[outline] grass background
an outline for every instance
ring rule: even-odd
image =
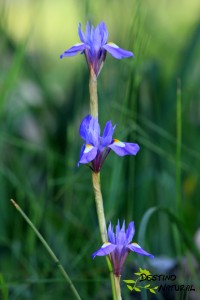
[[[88,70],[83,56],[60,60],[58,55],[78,41],[77,28],[80,21],[85,29],[86,20],[91,20],[95,26],[104,19],[109,31],[109,40],[134,53],[135,58],[118,61],[108,55],[98,81],[99,103],[99,120],[102,126],[110,119],[118,124],[114,137],[126,141],[138,142],[142,149],[137,156],[120,158],[111,152],[102,169],[101,178],[107,221],[111,220],[115,224],[118,220],[135,221],[136,233],[134,240],[139,242],[147,250],[155,255],[154,265],[148,265],[149,259],[141,260],[137,255],[131,254],[123,271],[122,279],[132,278],[134,268],[146,267],[160,274],[166,264],[166,273],[178,262],[177,270],[181,269],[181,262],[187,258],[186,265],[179,275],[198,286],[196,263],[191,262],[191,254],[198,260],[199,253],[194,246],[194,239],[200,226],[199,199],[200,141],[199,137],[200,115],[200,54],[200,1],[140,1],[134,0],[118,1],[64,0],[54,1],[4,1],[0,3],[0,269],[1,299],[23,300],[32,299],[73,299],[73,295],[33,232],[11,205],[10,198],[14,198],[44,236],[66,269],[83,299],[111,299],[110,285],[104,258],[91,259],[91,254],[101,245],[94,202],[90,169],[84,166],[76,167],[82,142],[78,133],[80,122],[89,111]],[[122,292],[125,299],[134,299],[136,295],[130,293],[122,282]],[[182,125],[181,141],[177,137],[177,124]],[[181,91],[181,107],[177,106],[179,97],[177,95],[178,87]],[[177,231],[169,211],[176,216]],[[160,211],[159,207],[168,209],[167,213]]]

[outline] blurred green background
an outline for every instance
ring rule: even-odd
[[[136,233],[134,240],[157,257],[153,264],[147,259],[141,260],[137,255],[131,254],[123,270],[122,279],[132,279],[134,268],[146,267],[160,274],[163,266],[167,265],[165,272],[170,272],[171,265],[180,270],[184,259],[184,279],[198,285],[198,263],[191,263],[191,256],[199,261],[199,254],[194,245],[200,225],[199,177],[200,167],[200,1],[171,1],[103,0],[99,1],[85,0],[61,0],[55,1],[39,0],[1,0],[0,7],[0,272],[1,282],[0,299],[40,300],[73,299],[73,295],[33,232],[10,203],[10,198],[15,199],[44,236],[66,269],[83,299],[111,299],[109,278],[104,258],[91,259],[91,254],[101,246],[91,181],[91,171],[84,165],[76,168],[82,141],[78,133],[80,121],[89,113],[88,71],[84,56],[80,55],[72,58],[58,59],[61,53],[79,41],[77,30],[79,21],[84,28],[88,19],[96,26],[102,20],[106,23],[109,33],[109,40],[134,53],[135,58],[118,61],[108,55],[98,81],[99,103],[99,120],[102,126],[110,119],[118,125],[115,132],[115,138],[139,143],[141,150],[137,156],[120,158],[111,152],[102,169],[101,179],[107,223],[111,220],[115,224],[118,220],[135,221]],[[137,295],[129,293],[122,281],[122,293],[125,299],[134,299]],[[169,213],[160,211],[159,207],[165,207],[176,216],[175,226]],[[182,124],[181,142],[177,138],[177,124]],[[177,106],[181,90],[181,100],[180,117],[177,118]],[[150,217],[150,207],[155,207],[155,212]],[[181,296],[176,294],[171,299]],[[163,298],[159,293],[158,300]]]

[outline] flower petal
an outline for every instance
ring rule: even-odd
[[[126,236],[127,244],[130,244],[133,238],[135,231],[134,224],[133,220],[132,222],[130,222],[128,227],[126,231]]]
[[[100,128],[97,118],[92,117],[89,125],[89,139],[90,143],[91,143],[96,146],[98,146],[100,137]]]
[[[80,156],[81,155],[78,165],[81,163],[82,164],[86,164],[90,162],[96,157],[97,153],[97,148],[89,144],[86,144],[84,148],[82,147]]]
[[[103,48],[109,52],[114,58],[119,59],[130,57],[134,57],[133,53],[129,51],[123,49],[117,46],[117,45],[113,43],[109,43],[103,46]]]
[[[111,221],[108,228],[108,235],[109,241],[113,244],[115,244],[116,243],[115,236],[113,229],[113,227],[111,223]]]
[[[60,55],[61,60],[64,57],[68,57],[77,55],[78,53],[84,51],[86,49],[86,45],[83,43],[78,43],[76,44],[70,48]]]
[[[102,22],[96,27],[99,27],[99,30],[101,38],[101,44],[102,46],[106,44],[108,39],[108,31],[106,26],[104,22]]]
[[[114,139],[113,143],[110,145],[109,146],[116,154],[120,156],[131,155],[136,155],[140,148],[138,144],[132,143],[125,143],[120,141],[116,139]]]
[[[102,146],[106,147],[106,146],[110,145],[113,139],[112,137],[116,126],[116,124],[113,128],[112,123],[111,121],[108,121],[105,126],[101,141]]]
[[[109,242],[107,242],[103,244],[101,248],[92,254],[92,256],[93,260],[96,256],[105,256],[109,254],[115,250],[116,247],[117,246]]]
[[[125,248],[127,248],[132,251],[137,253],[141,255],[148,256],[151,258],[153,258],[155,257],[151,254],[142,249],[137,243],[132,243]]]
[[[86,37],[81,28],[81,23],[79,23],[78,30],[78,34],[80,39],[82,43],[86,43],[87,41],[86,42]]]
[[[79,129],[79,133],[82,138],[87,142],[88,138],[88,135],[90,122],[92,118],[92,116],[91,115],[87,115],[82,121]]]
[[[79,131],[80,136],[85,140],[87,144],[90,144],[97,147],[99,143],[100,135],[100,127],[97,119],[92,117],[91,115],[87,115],[83,120],[80,126]]]

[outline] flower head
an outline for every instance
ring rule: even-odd
[[[104,243],[100,249],[93,253],[93,256],[92,254],[93,259],[97,256],[103,256],[110,255],[110,257],[113,267],[113,271],[115,275],[119,277],[121,273],[122,268],[127,256],[128,255],[130,251],[135,252],[141,255],[148,256],[153,259],[155,257],[151,254],[142,249],[137,243],[131,243],[132,240],[135,232],[134,223],[135,222],[130,222],[129,226],[128,227],[126,231],[125,228],[125,220],[120,230],[120,224],[119,220],[118,223],[116,227],[116,232],[114,233],[113,227],[110,222],[110,224],[108,228],[108,242]]]
[[[60,55],[60,58],[71,56],[73,56],[79,53],[83,54],[84,52],[86,58],[89,69],[92,68],[97,77],[100,72],[106,57],[106,53],[109,52],[114,58],[119,59],[130,57],[133,57],[133,53],[118,47],[115,43],[107,43],[108,37],[108,32],[106,26],[104,22],[102,22],[95,28],[87,21],[86,27],[86,31],[84,34],[81,28],[81,24],[79,22],[78,32],[81,43],[78,43],[73,46]]]
[[[116,125],[113,127],[111,121],[108,121],[105,126],[102,137],[100,134],[100,127],[97,119],[88,114],[83,120],[80,126],[79,132],[81,137],[85,140],[85,144],[82,147],[80,155],[80,159],[78,164],[86,164],[91,163],[91,167],[94,172],[98,173],[100,170],[107,156],[112,149],[116,154],[120,156],[131,155],[136,155],[140,148],[137,144],[131,143],[122,142],[116,139],[113,139],[113,135]]]

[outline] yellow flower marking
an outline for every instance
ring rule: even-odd
[[[115,48],[119,48],[117,45],[112,42],[110,42],[106,44],[110,45]]]
[[[136,243],[132,243],[132,245],[138,248],[142,248]]]
[[[85,154],[91,151],[94,147],[92,145],[88,144],[87,143],[84,150],[84,154]]]
[[[125,144],[117,139],[114,139],[114,144],[120,147],[125,147]]]
[[[105,247],[111,244],[110,242],[105,242],[102,246],[102,248],[106,248]]]

